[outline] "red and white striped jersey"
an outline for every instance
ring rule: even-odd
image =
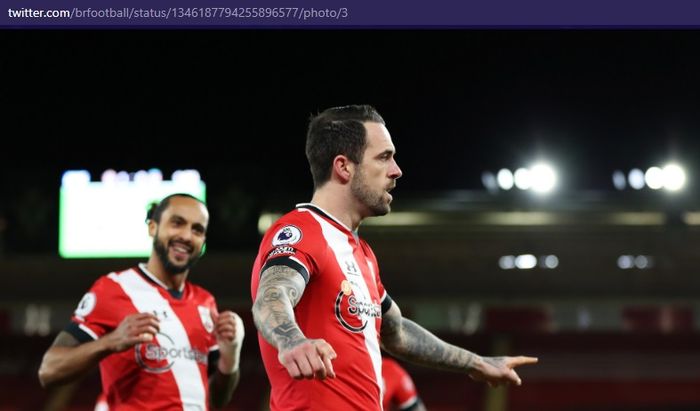
[[[146,271],[144,264],[124,271],[109,274],[98,279],[81,301],[72,318],[72,325],[68,330],[81,341],[97,339],[114,330],[126,316],[139,312],[154,313],[160,320],[160,330],[153,341],[141,344],[122,352],[109,355],[100,362],[102,385],[111,411],[141,410],[172,410],[203,411],[208,410],[208,386],[207,365],[209,352],[217,349],[212,315],[218,311],[212,295],[201,287],[186,282],[179,298],[175,298],[162,283]]]
[[[271,411],[312,410],[361,410],[366,411],[381,410],[381,357],[379,339],[383,303],[391,303],[380,280],[376,257],[368,245],[346,226],[314,205],[301,203],[296,209],[282,217],[270,227],[263,239],[252,271],[251,292],[255,300],[261,273],[269,266],[284,265],[294,268],[303,276],[307,284],[302,297],[294,309],[295,318],[305,336],[312,339],[324,338],[334,349],[338,357],[332,362],[337,378],[322,380],[294,380],[279,362],[277,350],[258,334],[263,361],[271,384]]]
[[[417,391],[412,379],[405,369],[395,361],[386,357],[383,358],[382,371],[384,382],[384,410],[387,411],[394,409],[403,410],[407,409],[415,405],[418,399]]]

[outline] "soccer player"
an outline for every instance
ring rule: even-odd
[[[408,373],[399,363],[392,359],[387,357],[382,357],[382,375],[384,383],[383,398],[383,407],[384,411],[427,411],[419,395],[412,379]]]
[[[402,173],[395,159],[395,147],[382,117],[371,106],[347,106],[328,109],[311,119],[307,133],[306,152],[314,182],[314,193],[310,203],[301,204],[275,222],[264,235],[252,271],[251,292],[254,303],[252,311],[257,329],[262,357],[271,386],[271,410],[352,410],[381,411],[381,347],[398,358],[419,364],[468,374],[474,379],[494,385],[522,383],[514,368],[521,365],[535,363],[538,359],[529,357],[484,357],[444,342],[411,320],[403,318],[399,307],[389,296],[381,283],[379,265],[371,248],[357,233],[363,218],[388,214],[392,200],[391,192]]]
[[[153,248],[147,263],[99,278],[81,300],[69,324],[57,337],[44,356],[39,371],[40,383],[46,387],[75,381],[99,363],[103,388],[109,408],[113,411],[159,409],[208,410],[210,405],[220,407],[228,403],[238,382],[240,350],[244,336],[243,323],[238,315],[230,311],[218,312],[214,298],[209,292],[187,280],[191,268],[200,258],[205,240],[209,217],[206,205],[188,194],[172,194],[151,208],[147,216],[149,234],[153,237]]]

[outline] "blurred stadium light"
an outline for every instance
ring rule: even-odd
[[[680,164],[670,163],[663,167],[653,166],[649,167],[645,172],[638,168],[630,170],[626,180],[623,172],[619,170],[615,170],[612,175],[613,186],[618,190],[623,190],[628,186],[635,190],[640,190],[646,187],[653,190],[658,190],[663,189],[674,192],[682,190],[686,184],[687,178],[685,169]]]
[[[513,172],[506,168],[501,168],[495,175],[489,171],[482,172],[482,183],[489,192],[494,192],[500,189],[506,191],[511,190],[514,186],[521,190],[530,190],[540,193],[549,193],[556,185],[557,179],[557,175],[554,169],[549,165],[545,163],[538,163],[529,168],[520,167]]]

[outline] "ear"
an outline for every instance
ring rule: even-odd
[[[343,184],[347,183],[351,180],[354,170],[355,164],[344,155],[337,155],[333,161],[333,173]]]
[[[158,224],[153,220],[149,220],[148,225],[149,236],[153,238],[156,234]]]

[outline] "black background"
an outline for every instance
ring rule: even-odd
[[[690,188],[697,165],[700,126],[699,31],[573,30],[297,30],[75,31],[5,31],[0,41],[4,55],[0,63],[3,114],[0,215],[5,214],[10,251],[55,250],[55,234],[22,239],[12,229],[22,212],[38,226],[41,214],[45,230],[54,230],[60,174],[64,169],[88,169],[96,179],[106,168],[131,171],[159,167],[167,176],[176,169],[197,168],[207,183],[212,214],[221,216],[219,241],[235,248],[256,243],[254,215],[274,201],[290,205],[310,198],[312,187],[303,149],[308,116],[330,106],[357,103],[372,103],[385,118],[398,152],[397,159],[404,172],[395,194],[395,200],[429,192],[458,189],[481,190],[481,171],[528,166],[536,159],[549,159],[559,170],[562,190],[613,190],[610,175],[616,169],[644,168],[677,159],[688,168]],[[247,234],[236,240],[225,234],[233,229]]]

